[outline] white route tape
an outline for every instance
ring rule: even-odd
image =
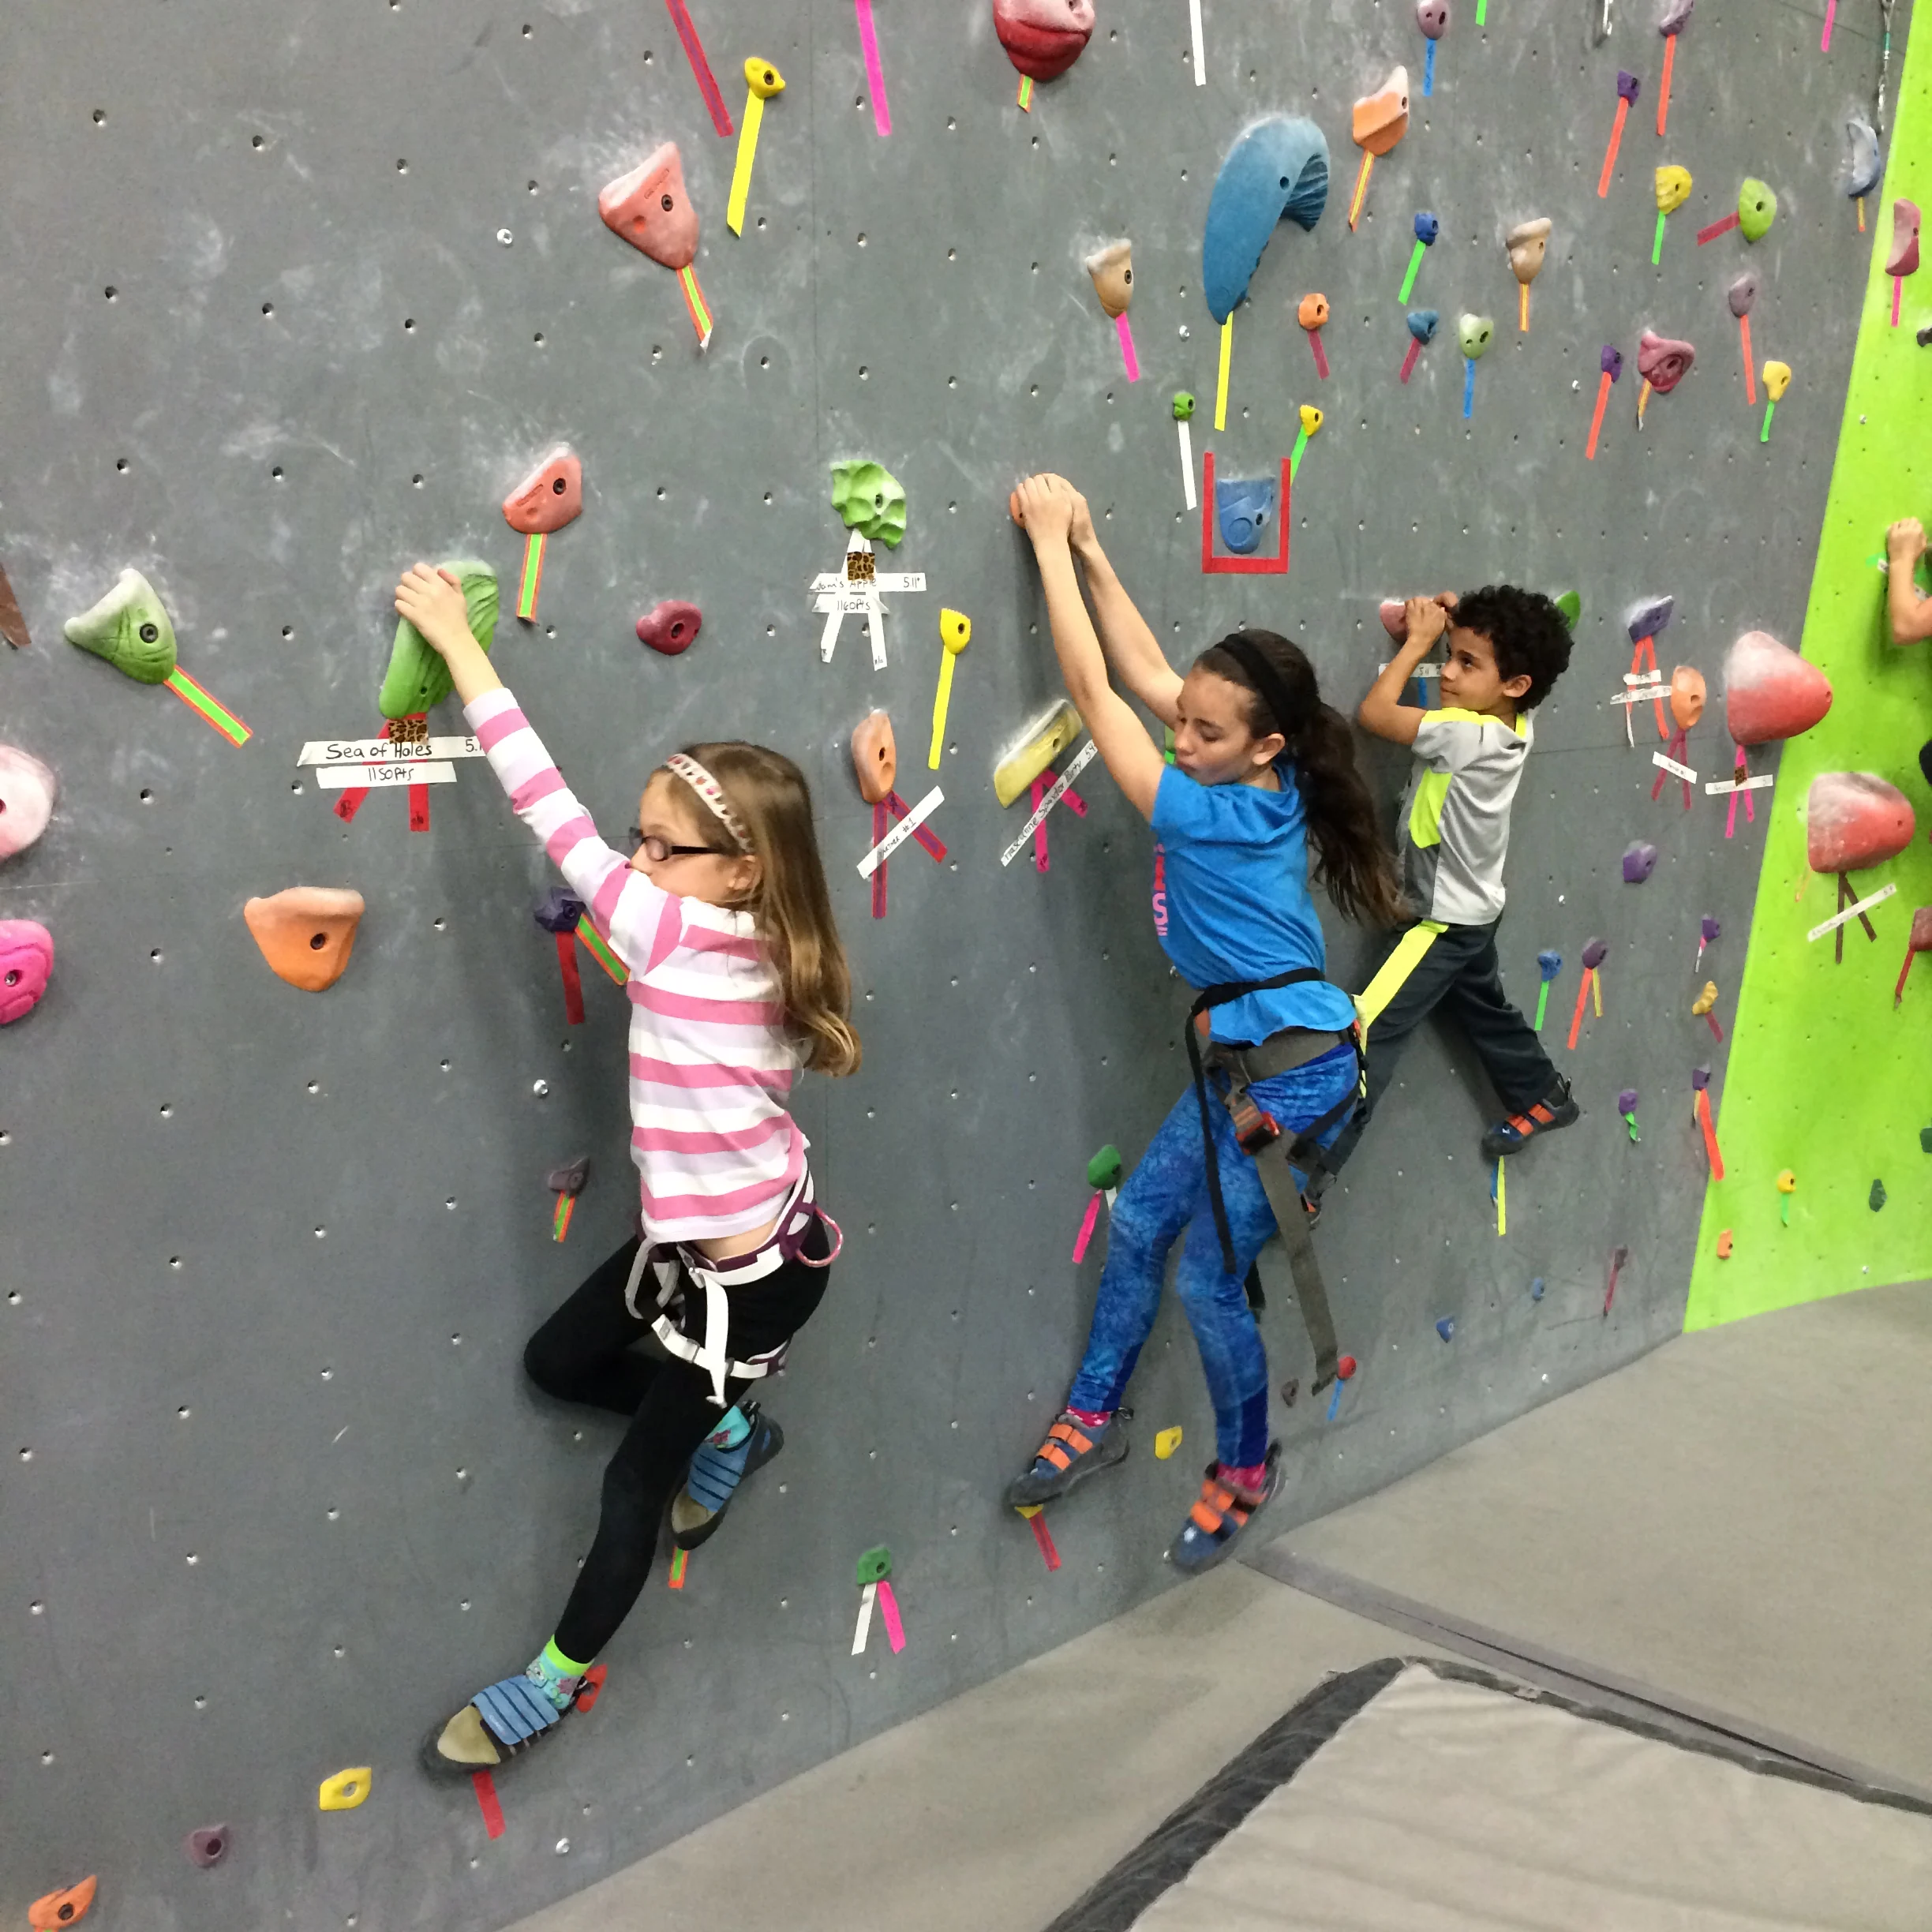
[[[316,784],[322,789],[378,788],[405,787],[423,784],[455,782],[455,766],[447,762],[414,762],[402,764],[326,766],[316,771]]]
[[[311,741],[305,743],[297,761],[299,767],[354,764],[397,763],[484,756],[483,748],[473,736],[433,737],[418,743],[397,743],[382,737],[362,739]]]
[[[1814,927],[1807,934],[1807,941],[1814,942],[1865,913],[1894,895],[1897,890],[1896,884],[1888,884],[1876,892],[1859,900]]]
[[[944,800],[942,788],[935,785],[858,863],[857,869],[861,877],[867,878],[908,840]]]
[[[1653,764],[1687,783],[1694,785],[1698,781],[1698,774],[1695,770],[1670,758],[1660,751],[1653,753]]]
[[[1063,773],[1049,789],[1017,837],[1002,855],[1002,867],[1009,866],[1073,781],[1097,754],[1097,743],[1090,738]]]

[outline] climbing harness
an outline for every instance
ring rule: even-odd
[[[843,1248],[842,1230],[815,1202],[811,1174],[807,1169],[788,1195],[771,1235],[758,1248],[741,1256],[713,1260],[686,1243],[650,1246],[641,1241],[626,1286],[625,1305],[632,1316],[644,1319],[637,1300],[646,1264],[654,1270],[660,1284],[652,1332],[672,1355],[701,1368],[710,1380],[713,1404],[725,1408],[727,1381],[763,1379],[783,1365],[790,1339],[743,1361],[732,1359],[728,1353],[730,1312],[728,1290],[754,1284],[794,1260],[814,1268],[829,1267]],[[822,1220],[831,1231],[834,1245],[823,1260],[815,1261],[802,1252],[812,1226]]]
[[[1252,1159],[1284,1244],[1297,1297],[1316,1356],[1315,1390],[1327,1387],[1336,1375],[1339,1350],[1328,1297],[1311,1238],[1312,1204],[1295,1174],[1328,1171],[1320,1136],[1345,1121],[1365,1091],[1366,1065],[1359,1024],[1343,1032],[1287,1029],[1252,1046],[1233,1046],[1206,1038],[1209,1010],[1263,990],[1324,980],[1321,969],[1307,966],[1260,981],[1224,983],[1202,990],[1189,1009],[1185,1039],[1200,1117],[1209,1198],[1226,1271],[1233,1274],[1236,1260],[1223,1198],[1208,1099],[1208,1073],[1223,1075],[1227,1083],[1224,1099],[1237,1141]],[[1357,1081],[1343,1099],[1296,1135],[1279,1160],[1264,1158],[1285,1139],[1285,1129],[1252,1099],[1251,1087],[1319,1058],[1346,1043],[1353,1046],[1357,1062]]]

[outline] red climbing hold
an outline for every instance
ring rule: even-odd
[[[1738,637],[1726,657],[1724,673],[1727,726],[1733,739],[1742,746],[1786,740],[1813,728],[1828,713],[1833,702],[1832,686],[1821,671],[1764,631],[1751,631]]]
[[[1814,871],[1828,874],[1859,871],[1895,856],[1911,844],[1916,827],[1912,807],[1902,792],[1874,773],[1825,772],[1813,781],[1807,800],[1807,861]]]

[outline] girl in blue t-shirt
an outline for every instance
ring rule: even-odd
[[[1285,1069],[1253,1081],[1250,1097],[1282,1130],[1275,1157],[1305,1129],[1325,1145],[1343,1125],[1358,1077],[1351,999],[1323,979],[1324,938],[1309,893],[1309,861],[1336,907],[1349,916],[1391,924],[1400,914],[1399,889],[1344,718],[1321,702],[1312,665],[1297,646],[1267,631],[1235,633],[1201,654],[1184,679],[1172,670],[1099,545],[1086,501],[1062,477],[1031,477],[1013,493],[1010,511],[1032,541],[1065,687],[1115,781],[1155,831],[1155,930],[1175,969],[1193,988],[1217,994],[1202,1017],[1212,1042],[1252,1047],[1262,1064]],[[1120,1402],[1157,1312],[1166,1252],[1185,1230],[1176,1285],[1196,1339],[1217,1417],[1217,1459],[1168,1554],[1184,1570],[1197,1572],[1223,1556],[1277,1484],[1280,1443],[1269,1442],[1267,1365],[1243,1280],[1276,1225],[1254,1159],[1242,1150],[1226,1105],[1182,1095],[1118,1194],[1088,1345],[1068,1400],[1029,1469],[1005,1492],[1015,1507],[1045,1503],[1126,1454]],[[1174,733],[1174,765],[1108,680],[1109,664],[1125,687]],[[1223,1215],[1215,1214],[1203,1117],[1212,1136]],[[1094,608],[1090,618],[1074,565],[1078,555]]]

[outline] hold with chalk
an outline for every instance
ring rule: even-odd
[[[1399,380],[1406,385],[1413,373],[1423,347],[1435,338],[1440,323],[1439,313],[1433,309],[1411,311],[1406,320],[1411,341],[1400,368]]]
[[[1140,370],[1128,315],[1132,298],[1133,281],[1131,241],[1124,239],[1108,244],[1086,257],[1084,264],[1103,311],[1114,324],[1128,380],[1132,383],[1138,381]]]

